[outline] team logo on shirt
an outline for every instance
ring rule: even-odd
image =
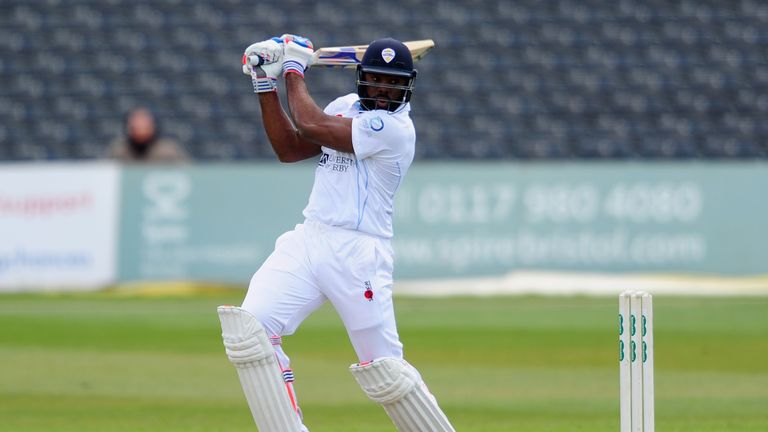
[[[381,131],[384,127],[384,122],[382,118],[377,116],[369,119],[363,117],[360,121],[360,127],[366,135],[369,137],[373,136],[373,132],[377,132]]]
[[[379,118],[378,116],[373,118],[370,121],[370,125],[371,129],[377,132],[382,130],[384,127],[384,123],[380,116]]]

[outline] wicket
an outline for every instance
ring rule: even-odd
[[[619,330],[620,400],[620,432],[654,432],[654,380],[653,351],[653,316],[652,297],[649,293],[640,291],[625,291],[619,295]]]

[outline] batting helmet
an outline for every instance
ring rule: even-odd
[[[389,100],[388,111],[395,111],[403,104],[409,102],[413,91],[415,78],[418,72],[413,66],[413,60],[410,50],[400,41],[390,38],[382,38],[370,43],[364,54],[362,61],[357,67],[357,88],[361,103],[364,108],[370,110],[375,108],[376,98],[369,97],[366,91],[366,87],[374,87],[395,88],[403,91],[402,97],[398,100]],[[364,73],[373,73],[408,78],[407,85],[396,85],[366,81],[364,77]]]

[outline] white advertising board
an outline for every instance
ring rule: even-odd
[[[75,164],[0,164],[0,291],[17,291],[31,289],[90,289],[114,282],[116,277],[116,249],[119,167],[111,163]]]

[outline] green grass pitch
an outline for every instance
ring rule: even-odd
[[[238,304],[244,293],[229,291],[191,296],[135,297],[105,293],[56,295],[1,295],[0,305],[0,431],[159,431],[255,431],[233,368],[224,355],[215,307],[220,304]],[[399,327],[408,360],[420,370],[459,432],[618,431],[618,386],[617,297],[513,297],[428,299],[396,297]],[[768,431],[768,298],[690,298],[655,296],[656,430],[708,432]],[[394,431],[382,408],[367,400],[346,369],[356,359],[334,310],[325,306],[305,322],[296,335],[285,338],[284,345],[293,360],[297,388],[307,424],[313,432]]]

